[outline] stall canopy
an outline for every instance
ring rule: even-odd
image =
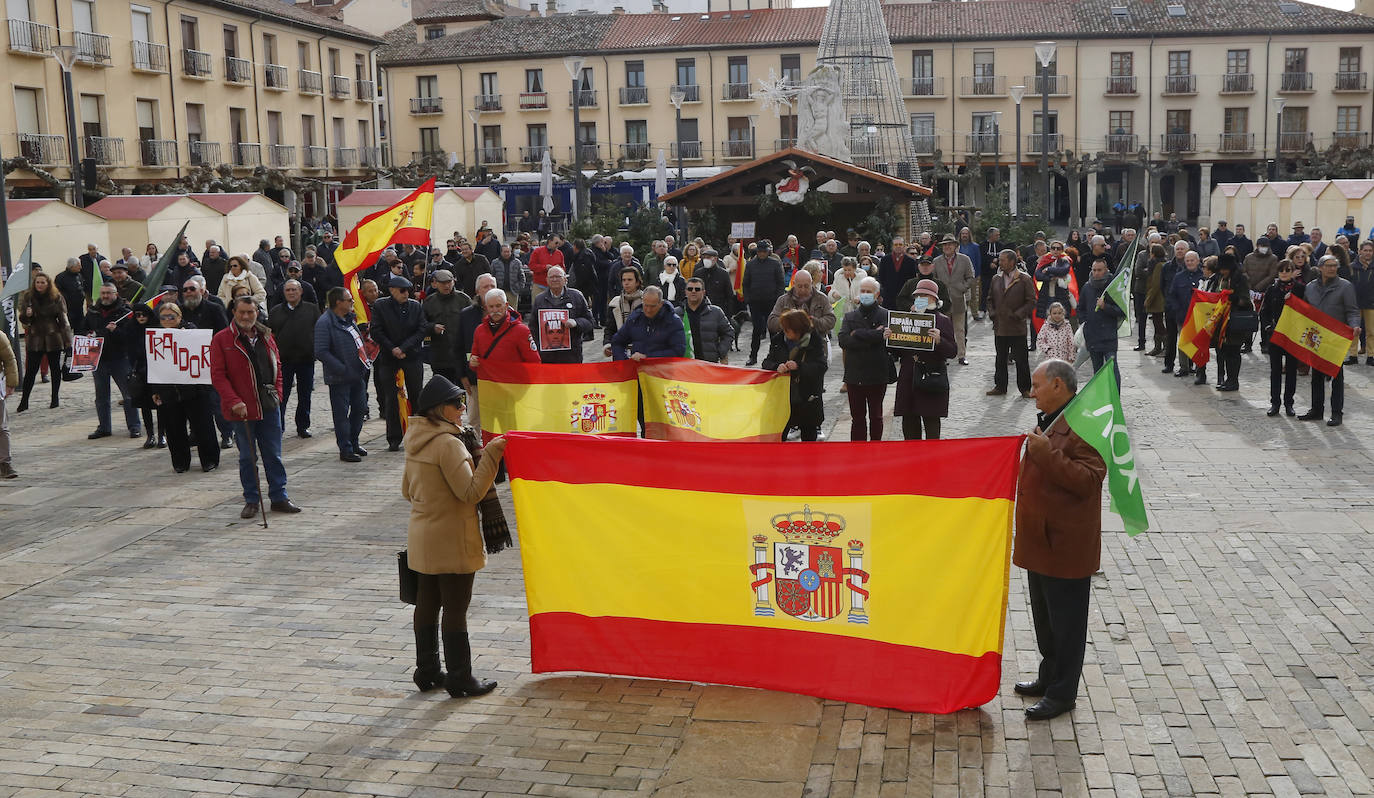
[[[1354,216],[1357,226],[1368,226],[1374,218],[1374,179],[1336,179],[1330,180],[1232,183],[1220,183],[1212,192],[1213,217],[1227,220],[1232,227],[1243,223],[1252,238],[1263,233],[1268,224],[1275,223],[1286,237],[1294,221],[1302,221],[1309,232],[1315,227],[1321,228],[1329,241],[1334,239],[1335,231],[1343,225],[1346,216]]]
[[[99,216],[57,199],[11,199],[6,202],[12,258],[18,258],[31,234],[33,238],[33,259],[52,274],[64,267],[67,258],[85,254],[87,244],[95,243],[100,252],[114,261],[119,257],[119,250],[111,251],[107,222]]]
[[[138,253],[143,253],[148,243],[156,244],[159,249],[166,249],[183,225],[187,224],[186,235],[194,252],[201,253],[206,240],[222,240],[224,233],[224,218],[220,212],[188,196],[166,195],[116,195],[106,197],[91,205],[86,209],[107,221],[111,245],[116,248],[129,247]]]
[[[270,242],[278,235],[288,239],[290,235],[289,212],[284,206],[258,193],[197,193],[189,196],[219,212],[223,218],[223,233],[217,239],[224,248],[226,257],[233,254],[250,254],[257,249],[259,240],[266,239]]]
[[[435,244],[440,245],[456,231],[470,238],[474,237],[479,226],[484,220],[493,230],[501,231],[504,205],[500,196],[487,187],[447,187],[436,189],[432,233]],[[340,238],[366,216],[396,204],[410,193],[412,189],[360,189],[354,191],[336,204]]]

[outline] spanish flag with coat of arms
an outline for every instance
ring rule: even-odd
[[[1210,349],[1212,336],[1218,328],[1226,322],[1230,309],[1230,291],[1210,292],[1194,289],[1184,322],[1180,330],[1177,346],[1180,352],[1186,355],[1198,366],[1204,366],[1210,361]]]
[[[780,690],[913,712],[947,713],[984,704],[999,692],[1014,499],[1022,437],[917,442],[827,443],[825,458],[800,457],[796,444],[666,441],[515,431],[505,452],[519,527],[531,636],[531,664],[533,672],[580,671],[708,682]],[[864,474],[862,480],[832,479],[835,474]],[[949,463],[978,463],[978,468],[950,468]]]
[[[1322,373],[1333,378],[1339,373],[1355,335],[1355,329],[1290,293],[1270,338],[1270,344],[1279,346],[1302,362]]]
[[[359,292],[361,270],[374,262],[387,247],[397,243],[424,246],[430,245],[434,203],[435,179],[431,178],[395,205],[364,217],[347,233],[334,254],[334,259],[355,302],[355,312],[360,323],[368,322],[367,306]],[[379,286],[385,296],[386,286]]]

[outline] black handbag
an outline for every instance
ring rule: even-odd
[[[936,394],[949,392],[950,386],[947,370],[943,367],[935,367],[926,365],[919,360],[914,361],[915,368],[913,374],[913,387],[919,392]]]
[[[1233,310],[1230,314],[1226,329],[1226,335],[1245,336],[1252,334],[1259,330],[1259,317],[1257,312],[1253,310]]]
[[[408,553],[405,549],[397,553],[399,584],[399,599],[406,604],[413,605],[417,603],[418,591],[418,573],[410,568],[408,564]]]

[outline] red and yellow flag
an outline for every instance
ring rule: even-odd
[[[396,243],[426,246],[430,245],[434,202],[435,179],[431,178],[398,203],[390,207],[366,216],[347,233],[334,255],[336,264],[345,279],[345,285],[353,295],[356,315],[360,323],[368,322],[368,309],[359,292],[360,272],[363,267],[374,262],[385,248]]]
[[[531,633],[532,671],[582,671],[719,683],[781,690],[914,712],[951,712],[989,702],[998,693],[1020,437],[892,443],[826,443],[824,458],[804,457],[796,444],[661,441],[515,432],[506,453],[519,528]],[[861,482],[831,479],[835,473],[865,473]],[[949,463],[978,463],[978,468],[949,468]],[[608,469],[588,469],[587,463],[614,464]]]
[[[1224,323],[1229,314],[1230,306],[1230,291],[1208,292],[1194,289],[1185,320],[1180,330],[1178,345],[1179,350],[1186,355],[1198,366],[1204,366],[1209,362],[1211,337],[1219,326]]]
[[[645,438],[666,440],[780,441],[790,413],[789,391],[791,378],[774,372],[728,366],[691,359],[664,358],[641,361],[638,368],[639,382],[644,404]]]
[[[1271,336],[1270,344],[1280,346],[1299,360],[1326,375],[1335,377],[1340,370],[1355,337],[1355,329],[1290,293]]]
[[[484,440],[515,430],[625,436],[637,435],[638,389],[635,362],[628,361],[582,364],[538,364],[488,361],[484,360],[478,370],[479,383],[478,402]]]
[[[397,370],[395,380],[398,402],[398,412],[403,435],[408,428],[408,418],[411,414],[411,404],[409,400],[404,379],[404,374],[402,370]]]

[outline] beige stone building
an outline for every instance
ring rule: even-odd
[[[1289,0],[984,0],[977,2],[890,4],[885,9],[916,150],[922,161],[965,171],[968,156],[978,154],[986,177],[954,201],[977,205],[989,181],[1013,179],[1019,161],[1024,187],[1037,180],[1042,124],[1050,135],[1049,150],[1105,154],[1105,168],[1080,182],[1083,216],[1105,213],[1115,201],[1138,202],[1206,221],[1214,184],[1266,175],[1277,146],[1284,159],[1299,157],[1308,145],[1368,145],[1374,98],[1367,75],[1374,52],[1374,18]],[[753,95],[770,74],[799,81],[813,66],[826,8],[759,9],[724,13],[577,14],[536,16],[476,0],[439,0],[414,9],[413,21],[392,32],[379,56],[386,90],[386,143],[398,163],[437,152],[467,164],[476,158],[491,171],[534,170],[546,148],[558,162],[569,162],[577,145],[586,163],[637,168],[651,164],[661,148],[673,166],[680,151],[686,165],[731,165],[789,146],[796,134],[795,116],[765,111]],[[1048,81],[1049,115],[1043,117],[1035,44],[1045,39],[1058,44]],[[1066,180],[1054,177],[1055,217],[1068,216]],[[586,58],[575,84],[564,64],[570,54]],[[675,86],[686,95],[678,125],[669,97]],[[1026,87],[1020,107],[1013,99],[1016,85]]]
[[[261,166],[275,167],[306,180],[300,210],[310,216],[323,214],[323,201],[370,177],[381,163],[375,86],[377,35],[275,0],[59,0],[7,0],[7,38],[4,62],[10,98],[0,104],[0,143],[6,157],[21,155],[39,169],[66,180],[70,165],[61,69],[53,48],[74,45],[76,58],[72,71],[78,158],[90,159],[124,190],[179,178],[195,166],[229,164],[240,177]],[[49,194],[53,189],[34,171],[20,169],[7,176],[16,193]],[[294,197],[275,197],[294,207]]]

